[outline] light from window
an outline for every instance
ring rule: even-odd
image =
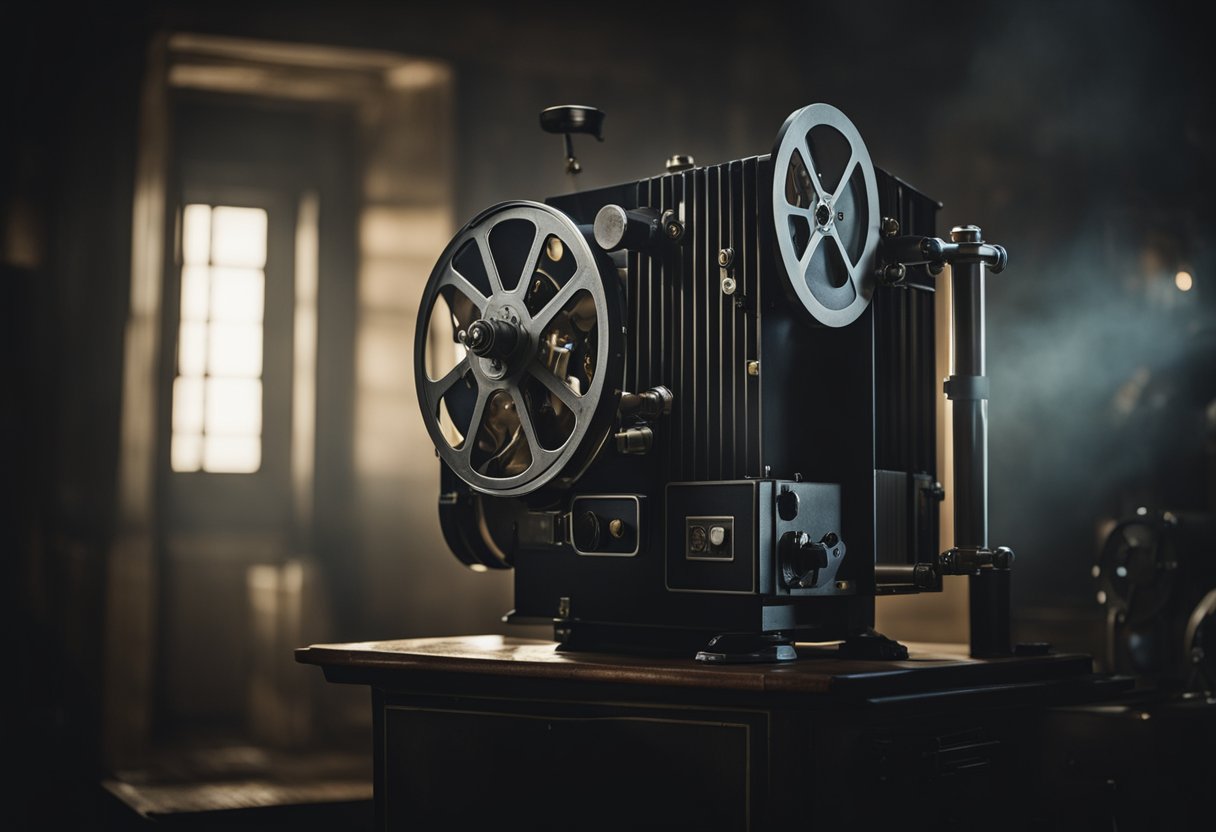
[[[182,228],[181,317],[178,335],[177,371],[173,387],[171,465],[175,472],[252,473],[261,465],[263,334],[267,229],[267,213],[263,209],[193,204],[184,207]]]

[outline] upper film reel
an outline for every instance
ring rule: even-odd
[[[496,496],[523,496],[557,480],[575,478],[603,444],[617,408],[623,355],[622,300],[613,269],[602,267],[580,230],[562,212],[535,202],[511,202],[497,205],[477,216],[457,234],[437,261],[423,294],[416,333],[414,367],[417,392],[427,429],[439,454],[453,472],[477,491]]]
[[[854,322],[869,305],[875,284],[874,259],[879,239],[879,210],[876,175],[868,151],[855,126],[838,108],[817,102],[792,113],[779,131],[771,158],[773,174],[772,206],[778,263],[784,268],[788,288],[818,323],[840,328]]]

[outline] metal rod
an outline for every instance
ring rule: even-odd
[[[945,389],[953,407],[955,534],[955,549],[988,550],[988,443],[987,438],[988,384],[986,376],[985,264],[977,259],[971,262],[954,262],[952,275],[954,339],[953,371]],[[1008,568],[985,567],[976,570],[969,578],[969,607],[971,654],[975,657],[1009,655],[1011,642],[1010,573]],[[953,243],[982,244],[981,230],[974,226],[958,226],[951,231]]]
[[[987,396],[985,372],[985,266],[979,262],[955,263],[952,271],[954,339],[953,371],[946,394],[952,399],[953,417],[955,513],[954,517],[955,547],[984,549],[988,547],[987,452]],[[954,228],[950,235],[955,242],[980,241],[980,230],[972,225]]]

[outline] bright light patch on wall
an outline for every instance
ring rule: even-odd
[[[178,336],[177,372],[173,387],[171,465],[175,472],[252,473],[261,465],[263,336],[267,231],[267,213],[263,209],[192,204],[185,207],[182,217],[181,319]]]
[[[1177,273],[1175,277],[1175,284],[1178,290],[1183,292],[1187,292],[1191,290],[1193,286],[1193,277],[1189,272],[1184,270]]]

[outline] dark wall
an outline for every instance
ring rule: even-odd
[[[458,213],[464,218],[502,198],[539,198],[565,189],[559,139],[539,132],[536,112],[553,103],[590,103],[607,111],[606,142],[578,141],[585,187],[651,174],[672,153],[690,153],[703,163],[768,152],[784,116],[812,100],[834,102],[857,123],[876,163],[944,201],[944,223],[976,222],[1011,251],[1011,268],[991,284],[993,540],[1020,551],[1015,586],[1019,609],[1072,608],[1091,616],[1089,574],[1096,518],[1140,499],[1200,503],[1211,498],[1190,484],[1202,459],[1200,406],[1213,397],[1209,376],[1189,374],[1213,319],[1212,187],[1214,136],[1210,51],[1180,3],[967,3],[739,4],[732,13],[709,15],[694,4],[531,5],[375,3],[347,4],[218,2],[134,4],[91,12],[43,7],[7,36],[2,59],[7,91],[0,169],[6,233],[19,221],[33,229],[34,260],[4,263],[4,341],[11,390],[4,398],[6,504],[3,537],[17,580],[6,580],[6,635],[24,666],[28,702],[49,703],[68,735],[94,739],[106,546],[113,526],[123,326],[127,308],[138,89],[148,37],[160,29],[386,49],[449,60],[457,73]],[[1173,289],[1172,274],[1185,264],[1195,276],[1197,289],[1184,298]]]
[[[90,777],[100,753],[106,548],[114,523],[123,337],[130,273],[131,213],[138,91],[146,39],[141,16],[117,9],[78,12],[69,26],[54,8],[27,9],[24,26],[7,27],[0,55],[0,76],[5,77],[4,128],[0,133],[0,294],[5,391],[0,397],[1,469],[5,487],[0,513],[2,636],[6,661],[4,743],[18,772],[1,790],[5,818],[21,817],[22,808],[55,805],[57,783]],[[60,804],[65,817],[88,816],[90,808],[69,800]]]

